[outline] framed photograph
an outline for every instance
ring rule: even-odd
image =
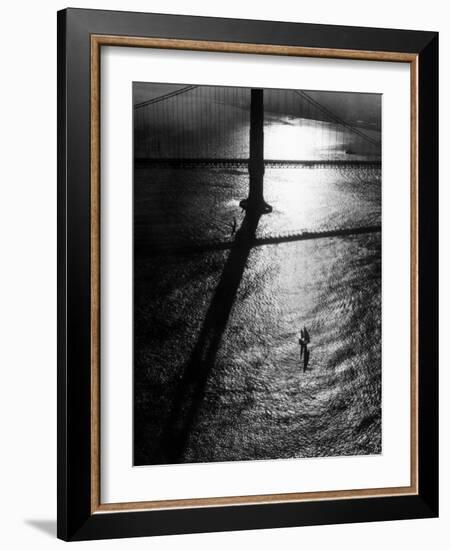
[[[438,35],[430,32],[70,9],[58,12],[58,264],[59,268],[58,431],[58,537],[76,540],[433,517],[438,515],[437,233],[438,167]]]

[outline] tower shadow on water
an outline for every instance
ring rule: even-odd
[[[214,366],[221,342],[228,323],[231,312],[254,240],[257,226],[261,216],[261,212],[247,211],[241,226],[237,233],[213,297],[206,314],[199,336],[186,365],[184,372],[174,396],[173,405],[161,443],[159,459],[161,463],[176,463],[182,461],[188,440],[203,398],[209,374]]]

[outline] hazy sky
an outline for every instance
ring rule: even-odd
[[[366,127],[375,130],[381,130],[381,94],[374,94],[347,92],[319,91],[307,91],[308,95],[340,118],[359,127]],[[183,84],[178,85],[174,84],[148,83],[136,82],[133,88],[133,101],[134,105],[166,94],[181,89],[187,85]],[[266,112],[281,113],[283,108],[280,102],[277,103],[276,96],[284,97],[272,89],[267,95],[266,108]]]

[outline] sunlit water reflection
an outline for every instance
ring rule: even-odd
[[[180,462],[196,462],[369,454],[381,452],[381,234],[377,232],[365,235],[325,238],[252,248],[213,364],[199,393]],[[179,384],[223,272],[229,250],[135,257],[135,458],[135,464],[165,463],[161,447],[167,422]],[[135,238],[151,251],[167,245],[231,240],[232,219],[242,220],[238,201],[247,195],[248,179],[245,173],[193,170],[138,170],[135,179]],[[296,232],[381,224],[381,187],[379,170],[294,169],[265,172],[265,195],[274,212],[261,218],[257,235],[266,236]],[[311,362],[305,373],[299,359],[298,337],[301,326],[307,325],[311,335]]]
[[[142,169],[135,172],[135,207],[134,214],[136,238],[146,242],[149,248],[170,245],[182,245],[205,242],[231,240],[234,219],[239,227],[244,215],[239,206],[240,200],[248,196],[248,174],[242,170]],[[294,169],[267,169],[264,180],[265,199],[271,204],[274,212],[261,218],[257,232],[257,237],[263,237],[313,231],[376,225],[381,223],[381,170],[373,168],[322,168]]]

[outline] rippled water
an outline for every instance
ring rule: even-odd
[[[180,245],[215,240],[230,240],[234,218],[239,225],[243,218],[243,213],[239,207],[239,201],[248,195],[248,174],[242,171],[191,169],[142,169],[135,172],[135,210],[134,214],[136,237],[148,243],[149,247],[159,247],[167,243]],[[257,237],[298,232],[381,224],[381,170],[373,168],[324,168],[294,169],[267,169],[264,180],[265,198],[273,206],[273,213],[261,218],[257,231]]]
[[[135,257],[135,464],[218,461],[368,454],[381,452],[381,234],[377,232],[364,235],[326,238],[261,246],[250,250],[235,293],[230,292],[230,303],[217,302],[217,291],[224,286],[223,274],[230,272],[230,250]],[[231,227],[233,216],[240,222],[239,200],[246,195],[248,180],[244,173],[186,170],[138,170],[135,180],[135,238],[152,252],[168,242],[184,243],[232,240]],[[257,232],[261,236],[381,223],[381,190],[379,170],[275,169],[265,173],[265,196],[275,211],[261,218]],[[311,358],[308,370],[304,373],[299,360],[298,336],[301,326],[306,325],[311,335]],[[206,358],[192,351],[203,338]],[[173,440],[177,440],[177,453],[169,452]],[[213,319],[205,337],[205,319]],[[214,322],[214,315],[227,323]]]

